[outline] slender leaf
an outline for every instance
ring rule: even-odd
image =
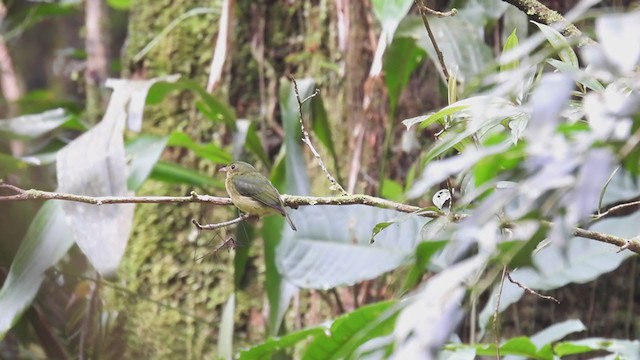
[[[552,27],[547,25],[532,21],[538,27],[554,49],[558,52],[560,59],[575,69],[579,69],[579,64],[577,56],[571,47],[568,41],[562,34]]]
[[[275,352],[291,347],[302,341],[322,335],[325,331],[324,326],[317,326],[290,333],[281,337],[271,337],[263,343],[244,350],[240,352],[238,358],[241,360],[249,360],[260,359],[269,360]]]
[[[224,306],[218,336],[218,356],[223,359],[232,359],[233,351],[234,320],[235,304],[235,293],[232,293],[227,300]]]
[[[8,276],[0,290],[0,339],[3,339],[7,332],[30,305],[36,295],[44,277],[44,272],[50,267],[56,264],[67,252],[74,243],[70,227],[66,221],[62,207],[62,201],[48,201],[41,208],[33,220],[13,261]]]
[[[174,130],[168,139],[167,146],[174,146],[183,147],[192,151],[198,156],[204,159],[206,159],[218,164],[227,164],[231,162],[233,158],[232,158],[231,154],[212,143],[206,144],[201,144],[196,142],[186,133]]]
[[[202,174],[193,170],[185,168],[177,164],[163,161],[159,161],[154,167],[150,175],[150,178],[156,180],[171,183],[182,183],[205,188],[210,187],[217,189],[224,190],[225,188],[223,181]]]
[[[130,98],[131,91],[126,82],[117,82],[106,112],[102,121],[58,152],[56,164],[58,187],[58,192],[92,196],[127,196],[132,194],[127,188],[127,168],[123,136],[125,121],[125,108]],[[99,206],[75,202],[65,202],[62,206],[74,240],[98,272],[105,276],[115,272],[126,247],[133,220],[134,204],[124,204]]]
[[[503,49],[503,54],[517,47],[519,42],[518,38],[516,33],[517,29],[514,29],[505,42]],[[500,64],[500,72],[504,72],[517,69],[519,65],[519,59],[515,59],[505,64]]]

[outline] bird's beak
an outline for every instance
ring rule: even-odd
[[[225,166],[218,170],[220,172],[228,172],[228,167]]]

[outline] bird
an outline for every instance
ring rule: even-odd
[[[226,172],[225,187],[227,192],[230,197],[233,204],[245,214],[250,215],[262,216],[276,214],[283,215],[293,231],[297,230],[295,226],[284,207],[284,204],[278,191],[268,179],[258,171],[255,167],[248,163],[240,161],[235,161],[224,167],[219,170],[221,172]]]

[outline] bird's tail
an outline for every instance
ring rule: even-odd
[[[297,230],[294,224],[286,211],[285,211],[283,215],[284,215],[287,222],[289,224],[293,231],[297,231]]]

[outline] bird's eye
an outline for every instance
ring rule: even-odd
[[[234,170],[236,169],[236,165],[231,165],[231,169]]]

